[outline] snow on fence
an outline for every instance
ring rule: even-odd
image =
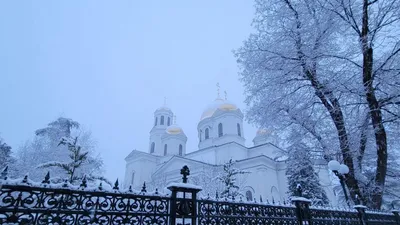
[[[203,199],[196,197],[201,187],[183,183],[176,183],[167,187],[172,191],[170,195],[160,194],[157,189],[153,192],[147,192],[145,183],[140,191],[131,190],[120,190],[117,181],[112,189],[106,191],[101,184],[97,187],[88,187],[85,178],[79,186],[73,186],[67,182],[60,184],[49,184],[49,173],[42,183],[35,183],[29,180],[27,176],[22,179],[11,180],[3,170],[0,182],[0,224],[27,224],[31,225],[46,224],[90,225],[99,224],[109,225],[122,224],[147,225],[151,224],[164,225],[175,225],[179,224],[202,225],[217,224],[221,225],[244,224],[250,225],[269,224],[295,224],[334,225],[344,224],[351,225],[366,224],[370,225],[381,224],[395,224],[400,225],[400,220],[398,211],[388,212],[368,211],[362,205],[351,210],[339,210],[317,207],[310,207],[310,201],[301,197],[301,186],[299,190],[299,196],[292,198],[292,203],[274,204],[267,202],[243,202],[241,198],[237,199],[218,198],[217,194],[214,199],[209,196]],[[186,166],[183,171],[183,181],[187,182],[188,169]]]

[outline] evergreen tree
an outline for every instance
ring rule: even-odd
[[[286,173],[288,180],[288,192],[289,196],[296,196],[297,192],[297,185],[300,184],[303,191],[302,196],[311,200],[313,205],[325,205],[329,204],[329,202],[325,192],[319,183],[319,179],[318,174],[314,171],[313,164],[311,160],[308,147],[302,143],[296,143],[289,148],[288,167]]]
[[[101,180],[106,182],[111,185],[111,183],[107,181],[104,177],[93,175],[89,169],[89,171],[84,169],[89,164],[90,166],[91,160],[89,156],[89,151],[85,151],[78,143],[78,137],[73,138],[71,137],[63,137],[58,145],[67,146],[69,153],[69,162],[62,162],[58,161],[48,162],[40,165],[37,167],[42,168],[57,167],[63,170],[67,175],[70,183],[78,183],[82,180],[85,175],[88,180]]]
[[[13,149],[9,146],[0,138],[0,169],[4,168],[6,166],[12,162],[13,160],[12,156],[11,155],[12,151],[10,150]]]
[[[237,180],[238,176],[239,175],[250,173],[239,169],[238,169],[234,167],[235,162],[231,159],[228,162],[223,165],[223,170],[222,175],[218,177],[218,181],[219,180],[223,183],[224,187],[224,188],[221,194],[221,197],[232,198],[230,197],[235,197],[242,194],[239,192],[241,187]]]

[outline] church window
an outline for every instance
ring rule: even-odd
[[[239,122],[237,125],[237,130],[238,136],[241,136],[241,128]]]
[[[252,201],[253,199],[252,193],[249,189],[247,192],[246,190],[246,197],[247,201]]]
[[[221,122],[218,126],[218,136],[221,137],[223,136],[223,126]]]
[[[131,179],[131,184],[135,183],[134,182],[134,180],[135,172],[132,172]]]
[[[205,131],[205,139],[209,139],[209,128],[206,128]]]
[[[152,141],[151,146],[150,153],[154,153],[155,149],[155,143],[153,142]]]
[[[170,118],[171,117],[168,117],[167,121],[167,125],[170,126],[170,121],[171,123]]]
[[[273,199],[279,200],[280,196],[278,189],[274,186],[272,186],[271,189],[271,195]]]
[[[168,155],[167,154],[167,144],[165,144],[164,147],[164,156]]]
[[[181,143],[179,146],[179,155],[182,156],[183,154],[183,147]]]
[[[155,117],[155,122],[154,126],[157,126],[158,121],[158,117]]]
[[[160,125],[164,125],[164,116],[161,116],[161,118]]]

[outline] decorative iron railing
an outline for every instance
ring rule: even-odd
[[[298,220],[296,216],[295,207],[293,206],[276,206],[253,203],[248,203],[228,201],[202,200],[198,200],[198,224],[202,225],[217,224],[241,224],[245,225],[260,224],[298,224]]]
[[[81,225],[92,224],[159,224],[161,225],[168,224],[169,212],[169,198],[155,195],[140,195],[140,194],[100,191],[77,190],[68,188],[55,188],[20,185],[2,185],[0,193],[0,224],[10,223],[25,224],[77,224]]]
[[[283,224],[289,225],[300,224],[327,225],[361,225],[365,224],[372,225],[400,225],[400,217],[397,211],[390,212],[370,211],[361,206],[356,209],[338,210],[323,208],[310,208],[310,202],[303,198],[293,198],[293,204],[285,202],[281,205],[271,204],[267,202],[244,202],[240,199],[213,199],[209,197],[203,200],[196,197],[201,188],[185,183],[174,184],[167,187],[172,191],[172,195],[161,195],[157,190],[152,193],[147,192],[145,183],[141,191],[134,191],[130,188],[125,191],[120,191],[116,181],[112,190],[104,190],[101,184],[98,188],[87,187],[86,180],[82,180],[81,186],[73,186],[67,183],[61,184],[50,184],[48,174],[42,183],[34,183],[29,181],[27,177],[17,180],[10,180],[3,172],[0,181],[0,224],[43,225],[47,224],[68,225],[112,225],[116,224],[145,225],[231,225],[235,224],[246,225]],[[188,167],[183,171],[184,181],[187,181]]]

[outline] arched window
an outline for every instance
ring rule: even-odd
[[[237,130],[238,136],[241,136],[241,128],[239,122],[237,125]]]
[[[171,123],[170,118],[171,117],[168,117],[167,121],[167,125],[170,126],[170,121]]]
[[[246,197],[247,201],[252,201],[253,199],[252,193],[249,189],[247,192],[246,190]]]
[[[218,136],[221,137],[223,136],[223,127],[222,123],[219,123],[218,128]]]
[[[167,154],[167,144],[165,144],[164,147],[164,156],[168,155]]]
[[[152,141],[151,146],[150,153],[154,153],[155,149],[155,143],[153,142]]]
[[[278,200],[280,199],[280,195],[278,189],[274,186],[272,186],[271,189],[271,195],[273,199]]]
[[[131,179],[131,184],[135,183],[134,182],[134,180],[135,172],[132,172]]]
[[[160,125],[164,125],[164,116],[161,116],[161,118]]]
[[[154,126],[157,126],[158,121],[158,117],[155,117],[155,122]]]
[[[205,131],[205,139],[209,139],[209,128],[206,128]]]
[[[181,143],[179,146],[179,155],[182,156],[183,154],[183,147]]]

